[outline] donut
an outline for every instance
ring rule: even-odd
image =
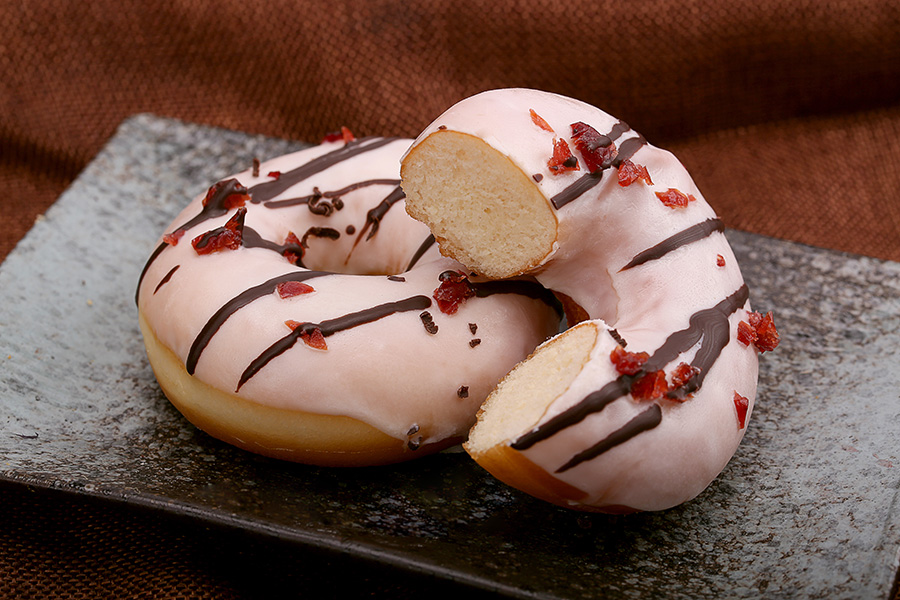
[[[216,183],[190,203],[162,234],[139,278],[136,301],[148,358],[164,395],[190,422],[216,438],[262,455],[323,466],[356,466],[385,464],[422,456],[459,443],[474,422],[477,409],[502,376],[559,328],[560,305],[544,288],[530,280],[490,281],[472,277],[455,261],[441,256],[427,227],[407,216],[399,180],[399,159],[412,140],[380,137],[355,138],[347,129],[322,144],[259,164]]]
[[[451,107],[422,132],[402,159],[401,180],[409,213],[429,226],[444,253],[485,277],[500,278],[529,275],[567,300],[572,327],[546,342],[505,377],[484,403],[464,448],[476,461],[502,481],[545,500],[574,509],[614,513],[667,509],[696,497],[723,470],[743,437],[756,395],[759,352],[778,345],[773,317],[751,312],[747,287],[718,218],[674,155],[653,146],[622,121],[578,100],[536,90],[504,89],[480,93]]]

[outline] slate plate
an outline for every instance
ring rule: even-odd
[[[900,265],[728,231],[759,309],[774,309],[782,336],[781,348],[763,357],[759,402],[744,442],[724,473],[695,501],[662,513],[615,517],[577,514],[536,501],[496,482],[461,453],[446,453],[421,461],[382,469],[327,470],[263,459],[222,444],[189,426],[161,395],[143,354],[133,298],[137,276],[159,232],[192,196],[206,189],[210,182],[247,167],[254,156],[266,159],[301,145],[140,115],[126,121],[108,145],[0,267],[0,482],[56,489],[138,505],[376,563],[398,572],[432,575],[478,590],[531,598],[887,598],[894,581],[900,547],[900,441]]]

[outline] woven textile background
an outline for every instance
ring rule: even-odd
[[[0,260],[93,157],[123,119],[139,111],[240,130],[313,142],[344,124],[360,135],[414,135],[456,100],[488,88],[512,86],[535,87],[577,97],[622,118],[656,144],[674,151],[693,173],[702,191],[730,227],[900,261],[900,0],[650,0],[615,2],[608,0],[428,0],[405,2],[382,0],[174,0],[164,3],[120,1],[8,0],[0,8]],[[0,532],[0,597],[155,597],[158,584],[173,598],[232,598],[246,594],[245,579],[230,580],[240,569],[215,565],[198,540],[216,544],[220,537],[121,512],[105,513],[82,507],[69,514],[44,499],[30,500],[26,492],[10,492],[0,496],[4,509]],[[101,568],[83,575],[87,555]],[[181,562],[157,562],[162,554]]]
[[[462,97],[491,87],[530,86],[578,97],[626,120],[655,144],[677,151],[728,226],[886,258],[900,259],[900,203],[893,194],[900,183],[900,2],[880,0],[822,1],[770,0],[644,0],[640,2],[529,0],[391,2],[386,0],[324,1],[177,0],[166,3],[48,0],[2,3],[0,49],[0,182],[3,193],[2,257],[102,146],[123,118],[140,111],[252,132],[312,141],[344,124],[360,134],[414,135],[444,109]]]

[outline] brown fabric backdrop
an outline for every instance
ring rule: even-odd
[[[91,159],[124,118],[140,111],[256,133],[313,141],[344,124],[359,134],[415,134],[455,100],[488,88],[510,86],[538,87],[586,100],[629,122],[652,142],[677,152],[728,226],[816,245],[900,261],[900,0],[797,1],[793,0],[646,0],[628,3],[599,0],[427,0],[401,3],[384,0],[247,0],[150,2],[95,0],[90,2],[13,0],[0,4],[0,211],[0,260]],[[38,577],[53,562],[41,550],[66,517],[60,510],[31,535],[4,527],[3,556],[22,556],[28,567],[11,572],[16,578]],[[130,544],[144,544],[142,558],[152,560],[160,539],[132,526],[129,515],[111,517]],[[87,544],[95,557],[112,556],[122,548],[65,530],[67,544]],[[234,588],[217,581],[178,592],[190,598],[234,595]],[[174,530],[158,533],[182,554],[200,553]],[[16,496],[17,517],[33,519],[34,505]],[[107,574],[130,576],[128,563],[111,562]],[[90,598],[99,588],[82,583],[76,588]],[[192,563],[177,573],[202,571],[205,564]],[[52,573],[64,585],[63,569]]]
[[[695,175],[702,190],[730,226],[822,246],[900,260],[900,136],[900,2],[883,0],[801,3],[790,0],[647,0],[640,2],[526,0],[390,2],[385,0],[317,1],[178,0],[168,3],[48,0],[6,3],[0,9],[4,32],[0,46],[0,182],[4,191],[1,258],[89,161],[125,117],[140,111],[259,133],[312,141],[345,123],[358,133],[414,135],[455,100],[491,87],[530,86],[558,92],[588,101],[629,122],[655,144],[674,149]]]

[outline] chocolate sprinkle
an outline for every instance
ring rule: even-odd
[[[478,327],[476,323],[469,323],[468,326],[470,331],[472,335],[475,335],[477,331]]]
[[[469,394],[469,387],[464,385],[459,387],[457,391],[457,396],[460,398],[467,398]]]
[[[482,339],[478,338],[473,338],[475,339],[470,340],[469,345],[471,348],[475,348],[476,346],[480,345]]]
[[[420,315],[420,319],[421,319],[426,331],[430,334],[435,335],[438,331],[438,326],[434,322],[431,314],[427,311],[423,311]]]
[[[392,275],[387,277],[388,280],[395,282],[405,282],[406,280],[405,278],[401,276]]]

